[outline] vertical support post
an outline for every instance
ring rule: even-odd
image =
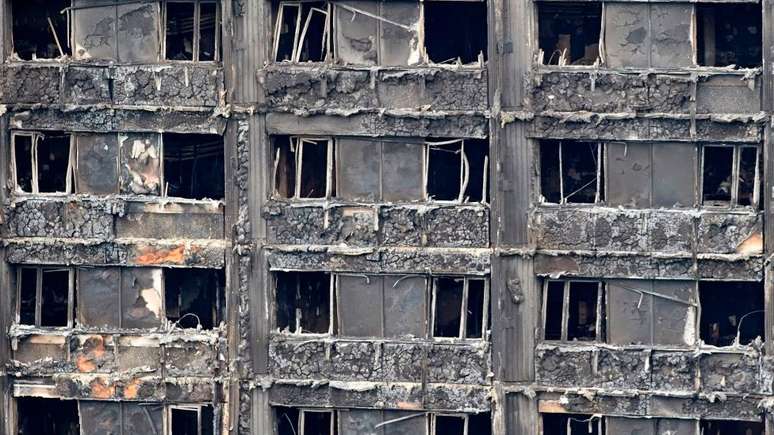
[[[772,120],[771,115],[774,102],[774,0],[762,0],[763,44],[762,109],[769,115],[764,128],[764,188],[763,197],[764,219],[764,258],[768,259],[774,252],[774,237],[770,237],[774,232],[774,216],[771,211],[774,204],[774,153],[772,151]],[[766,327],[765,336],[766,341],[765,345],[767,353],[774,353],[774,310],[771,305],[774,301],[774,278],[772,278],[772,269],[770,265],[765,268],[765,323]]]
[[[514,382],[527,383],[534,379],[534,330],[538,318],[539,306],[537,281],[534,276],[532,257],[523,254],[530,243],[528,220],[531,194],[532,145],[527,137],[528,124],[520,120],[502,125],[503,112],[516,112],[524,110],[524,78],[530,70],[532,54],[534,2],[527,0],[494,0],[489,3],[489,92],[492,115],[490,119],[490,173],[492,201],[490,232],[490,241],[493,249],[491,282],[492,296],[492,355],[495,387],[499,392],[495,410],[493,426],[497,435],[524,435],[534,433],[534,400],[529,397],[507,392],[507,385]]]

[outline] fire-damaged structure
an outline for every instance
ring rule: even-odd
[[[181,435],[367,435],[774,434],[774,285],[772,221],[765,218],[774,197],[774,159],[771,150],[774,95],[774,2],[770,0],[452,0],[0,0],[0,204],[1,435],[75,435],[126,434]]]

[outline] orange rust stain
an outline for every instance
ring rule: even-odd
[[[112,398],[115,394],[115,386],[107,384],[102,378],[97,378],[90,382],[91,396],[96,398],[103,399],[107,399]]]
[[[750,235],[750,236],[737,246],[736,252],[741,255],[746,255],[759,254],[763,252],[763,240],[761,232],[757,232]]]
[[[123,394],[124,399],[133,399],[137,397],[141,382],[139,379],[134,379],[124,387]]]
[[[415,402],[410,402],[402,401],[397,403],[397,408],[400,409],[418,410],[422,409],[421,403]]]
[[[97,367],[95,360],[101,359],[105,354],[104,337],[98,335],[89,337],[84,343],[83,348],[83,353],[78,355],[76,359],[76,366],[80,372],[84,372],[87,373],[95,371]]]
[[[76,360],[76,366],[79,372],[86,373],[92,372],[96,370],[96,365],[94,362],[84,355],[79,355]]]
[[[138,264],[149,265],[163,263],[168,263],[183,264],[185,257],[185,246],[181,245],[176,248],[168,250],[163,249],[159,250],[150,247],[140,250],[139,254],[136,258]]]

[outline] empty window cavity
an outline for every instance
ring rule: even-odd
[[[482,1],[469,2],[447,1],[424,2],[424,15],[425,47],[429,62],[435,63],[460,63],[465,64],[478,62],[482,63],[486,60],[487,42],[487,17],[486,2]]]
[[[211,269],[185,269],[171,268],[164,270],[165,309],[167,320],[182,328],[194,328],[211,329],[217,326],[224,319],[225,305],[225,275],[223,270]]]
[[[12,33],[14,54],[23,60],[52,59],[71,55],[68,34],[68,18],[65,11],[70,5],[70,1],[60,0],[13,0],[11,4],[11,13],[13,18]]]
[[[28,397],[20,397],[16,399],[18,435],[80,435],[80,430],[78,407],[78,402],[74,400],[65,400]]]
[[[220,48],[220,21],[218,4],[214,1],[191,0],[182,2],[165,2],[165,59],[170,60],[197,61],[211,61],[218,60]]]
[[[275,275],[277,326],[279,330],[294,333],[314,333],[323,334],[332,333],[332,327],[334,323],[332,317],[334,312],[332,308],[334,297],[332,276],[328,273],[320,272],[277,272]]]
[[[544,286],[543,308],[544,340],[570,341],[605,341],[605,311],[604,284],[596,281],[556,281],[548,280]]]
[[[699,292],[701,308],[700,329],[700,338],[705,344],[715,346],[747,345],[759,337],[765,341],[764,324],[764,290],[762,282],[709,282],[705,281],[699,283]]]
[[[306,62],[321,62],[326,60],[330,51],[331,5],[323,2],[282,2],[279,6],[275,27],[274,44],[275,61]]]
[[[552,65],[591,65],[598,61],[599,57],[600,36],[602,21],[602,8],[601,3],[593,2],[573,2],[559,3],[538,2],[539,47],[542,55],[542,63]]]
[[[760,192],[760,165],[759,148],[754,146],[708,146],[703,146],[702,169],[702,204],[709,206],[746,206],[757,208],[759,204]]]
[[[697,4],[697,59],[699,65],[723,67],[734,65],[740,68],[753,68],[762,66],[762,9],[760,4]]]
[[[603,201],[604,197],[603,166],[603,147],[601,143],[573,141],[542,141],[540,145],[540,182],[542,201],[550,203],[564,204],[569,203],[597,203]]]
[[[737,421],[727,420],[701,420],[700,425],[700,433],[703,435],[722,435],[729,434],[752,435],[762,435],[765,433],[764,428],[764,424],[760,422]]]
[[[188,406],[172,406],[169,408],[170,418],[169,417],[170,426],[169,435],[212,435],[214,428],[214,420],[213,409],[211,405],[190,405]]]
[[[605,435],[605,428],[604,419],[599,416],[584,414],[545,413],[541,414],[542,420],[542,434],[547,435],[570,435],[574,434],[595,435]]]
[[[486,140],[462,139],[427,141],[426,199],[444,201],[471,202],[488,202],[488,144]]]
[[[298,199],[307,198],[324,198],[332,196],[335,191],[333,179],[333,141],[329,138],[318,138],[291,136],[276,136],[273,143],[274,157],[274,195],[278,197]]]
[[[17,271],[17,320],[19,324],[46,327],[65,327],[72,326],[72,313],[74,308],[73,291],[74,283],[72,270],[67,268],[39,267],[20,267]]]
[[[225,178],[224,171],[224,144],[222,136],[210,134],[187,134],[163,133],[163,158],[164,196],[197,199],[223,199]]]
[[[483,338],[485,330],[488,329],[488,289],[487,281],[483,279],[462,277],[435,277],[433,281],[433,337],[460,338]]]
[[[277,435],[334,435],[337,433],[336,428],[336,412],[327,410],[314,410],[283,407],[274,407]]]
[[[72,193],[73,151],[74,145],[70,135],[62,132],[12,132],[13,171],[15,175],[16,191],[28,193]]]

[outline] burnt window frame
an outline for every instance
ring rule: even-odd
[[[160,58],[162,62],[201,63],[217,63],[221,61],[223,48],[222,45],[222,23],[223,21],[221,3],[219,0],[158,0],[161,2],[159,22],[161,27],[160,38]],[[167,7],[169,3],[194,4],[193,28],[194,39],[192,42],[192,60],[169,59],[167,51]],[[200,53],[201,29],[201,3],[206,3],[215,4],[216,8],[215,25],[215,43],[213,60],[199,60]]]
[[[746,209],[761,210],[762,176],[762,147],[758,144],[754,145],[750,144],[729,144],[707,143],[700,145],[699,155],[698,176],[698,197],[699,203],[702,208],[716,209]],[[731,167],[731,197],[729,201],[714,201],[714,203],[705,203],[704,194],[705,154],[706,148],[733,148],[733,153]],[[756,159],[753,196],[750,205],[739,205],[739,184],[741,165],[741,160],[742,150],[751,148],[756,150]]]
[[[340,8],[353,14],[361,14],[381,21],[389,25],[397,25],[410,31],[416,31],[417,41],[424,43],[425,39],[425,18],[424,3],[420,1],[418,24],[414,30],[410,26],[395,22],[383,17],[373,18],[373,13],[361,10],[330,0],[322,0],[327,9],[324,38],[325,53],[323,61],[299,61],[299,48],[303,45],[306,23],[309,19],[302,16],[300,7],[304,3],[316,2],[320,0],[282,0],[272,12],[275,16],[272,21],[270,62],[276,64],[308,64],[336,63],[340,62],[336,48],[335,27],[337,9]],[[277,60],[280,35],[279,26],[282,21],[285,11],[285,7],[297,7],[296,32],[294,36],[293,51],[290,60]],[[426,44],[422,44],[419,48],[419,63],[403,65],[404,66],[450,66],[455,68],[466,67],[481,68],[485,67],[488,48],[480,53],[476,62],[470,63],[438,63],[431,61],[427,53]],[[484,2],[484,0],[446,0],[449,1]],[[375,66],[384,66],[380,58],[375,61]],[[356,64],[350,64],[354,66],[364,66]],[[310,13],[307,17],[312,17]]]
[[[305,414],[309,413],[330,414],[330,434],[334,435],[338,434],[337,427],[338,429],[339,414],[338,409],[330,408],[294,407],[296,406],[282,406],[282,408],[294,409],[298,414],[296,422],[290,422],[293,427],[294,424],[295,434],[298,435],[305,435]],[[272,408],[273,420],[274,420],[272,424],[273,432],[277,434],[278,424],[278,416],[276,407]]]
[[[302,317],[301,312],[301,308],[296,307],[295,320],[295,324],[293,328],[286,331],[279,326],[277,320],[277,293],[279,289],[278,285],[277,272],[284,272],[282,271],[272,271],[271,275],[273,290],[273,301],[272,316],[273,330],[280,334],[290,336],[319,337],[331,337],[337,335],[337,321],[336,317],[338,290],[337,289],[338,284],[337,273],[332,272],[318,271],[329,275],[329,291],[328,304],[329,308],[328,319],[328,331],[323,333],[313,332],[305,332],[301,327]],[[304,273],[309,271],[293,270],[288,272]],[[297,292],[300,285],[299,280],[296,283]],[[298,293],[296,293],[296,300],[298,300]]]
[[[73,133],[64,131],[63,134],[69,137],[69,143],[67,169],[65,175],[65,191],[45,192],[40,192],[39,187],[37,149],[39,140],[46,137],[46,131],[11,130],[11,143],[10,162],[13,184],[13,193],[20,195],[36,195],[57,196],[73,194],[75,190],[75,184],[76,144],[76,139]],[[30,157],[31,177],[31,183],[32,191],[28,192],[21,189],[18,176],[16,148],[16,141],[18,137],[29,137],[31,141],[31,153]]]
[[[533,55],[532,63],[544,69],[604,69],[608,68],[606,47],[607,43],[605,36],[605,23],[607,12],[607,2],[603,1],[601,5],[601,26],[597,61],[592,65],[573,65],[562,62],[555,64],[547,63],[546,54],[540,48],[538,43]],[[692,49],[689,69],[717,71],[721,72],[748,71],[763,70],[763,52],[765,52],[765,41],[762,40],[761,45],[762,56],[760,60],[760,65],[753,67],[737,67],[731,70],[723,66],[708,66],[699,64],[699,44],[698,37],[699,15],[699,7],[704,4],[712,5],[712,2],[693,2],[692,7],[690,24],[692,37],[689,41]],[[539,7],[541,3],[546,4],[557,3],[557,0],[537,0],[532,20],[533,28],[531,34],[534,41],[540,41],[540,24]],[[743,5],[749,3],[745,2],[735,3],[729,2],[721,4],[727,5],[736,4]],[[576,3],[578,0],[565,0],[558,2]],[[652,69],[663,70],[669,68],[636,68],[639,69]],[[761,26],[761,35],[763,32],[763,26]]]
[[[490,158],[489,153],[491,149],[489,141],[487,140],[488,149],[484,160],[483,173],[480,175],[483,177],[481,197],[481,201],[472,201],[466,200],[465,192],[466,193],[470,175],[470,164],[465,149],[466,138],[456,138],[445,140],[435,141],[426,139],[424,142],[424,162],[422,162],[423,172],[422,178],[423,182],[422,191],[423,200],[430,203],[453,204],[489,204],[488,197],[489,193],[489,174]],[[431,149],[434,147],[450,145],[460,143],[460,178],[458,194],[456,199],[450,200],[441,200],[432,198],[428,191],[430,173],[431,153]]]
[[[537,433],[540,435],[558,435],[551,433],[545,433],[545,429],[543,421],[543,415],[576,415],[580,414],[589,416],[588,421],[597,420],[597,433],[600,435],[608,435],[607,428],[606,415],[592,414],[560,412],[544,412],[539,409],[544,405],[541,402],[538,407],[539,408],[538,423],[539,428]],[[565,435],[573,435],[568,423],[568,427]]]
[[[217,420],[214,404],[208,403],[199,403],[185,404],[180,403],[176,404],[171,404],[165,407],[164,412],[164,424],[163,422],[164,430],[164,434],[172,434],[173,426],[173,420],[172,416],[173,410],[193,411],[197,412],[197,428],[198,435],[202,435],[203,430],[202,411],[204,408],[208,407],[212,408],[213,416],[213,428]]]
[[[540,47],[540,8],[541,4],[569,3],[579,3],[578,0],[564,0],[559,2],[552,0],[537,0],[533,3],[535,6],[532,20],[534,24],[532,34],[534,39],[537,43],[535,52],[533,54],[534,58],[534,62],[542,68],[553,68],[594,69],[603,68],[606,64],[605,37],[606,1],[601,1],[600,28],[598,42],[598,50],[597,57],[592,65],[571,65],[562,53],[557,64],[553,64],[547,63],[551,60],[553,53],[549,54],[544,52]]]
[[[73,44],[72,18],[71,14],[72,8],[72,0],[64,0],[67,5],[60,13],[65,15],[66,26],[64,38],[60,38],[61,35],[55,32],[52,33],[60,55],[52,58],[45,58],[21,59],[17,53],[13,29],[13,18],[14,14],[13,7],[13,0],[1,0],[7,2],[5,3],[7,14],[10,18],[7,28],[7,33],[10,43],[8,48],[11,56],[13,56],[12,62],[55,62],[69,57],[73,57],[73,52],[74,42]],[[54,27],[52,22],[49,22],[49,32]]]
[[[442,341],[485,341],[488,339],[490,308],[490,280],[484,276],[461,276],[439,275],[431,275],[427,281],[430,288],[430,313],[428,325],[428,336],[431,340]],[[454,337],[435,336],[436,310],[436,303],[438,299],[437,292],[437,282],[440,278],[463,279],[463,291],[460,309],[460,326],[458,335]],[[467,337],[467,325],[468,317],[467,308],[469,300],[469,288],[470,281],[483,281],[484,286],[482,322],[481,329],[481,337]]]
[[[66,266],[22,265],[17,265],[15,269],[15,282],[14,325],[32,326],[38,328],[73,328],[75,323],[75,315],[76,273],[75,268]],[[42,301],[43,279],[44,270],[68,271],[68,292],[67,315],[67,326],[42,326],[42,313],[43,305]],[[29,325],[25,323],[21,323],[21,307],[22,275],[24,269],[36,271],[35,317],[35,325]]]
[[[187,313],[181,316],[175,321],[170,320],[167,310],[168,305],[167,300],[167,274],[169,270],[176,269],[185,270],[185,269],[166,267],[161,267],[161,276],[160,287],[162,322],[167,324],[170,329],[212,331],[217,330],[221,324],[228,322],[228,316],[226,304],[227,287],[226,278],[224,279],[223,286],[215,288],[212,297],[216,310],[213,314],[212,324],[212,328],[207,328],[201,325],[201,320],[193,313]],[[194,316],[199,326],[196,328],[184,328],[179,325],[182,319],[187,316]],[[225,268],[202,268],[197,270],[212,271],[221,271],[225,277]],[[179,295],[182,298],[185,288],[183,288]]]
[[[541,309],[541,332],[539,340],[546,343],[565,343],[582,344],[595,343],[599,344],[607,342],[606,330],[607,316],[607,287],[604,280],[586,279],[544,279],[542,284]],[[583,283],[597,283],[596,322],[595,340],[568,340],[571,285],[576,282]],[[548,319],[548,294],[549,284],[553,282],[559,282],[563,283],[562,311],[562,317],[560,339],[545,339],[546,323]]]
[[[302,13],[303,3],[313,3],[309,1],[282,0],[277,6],[276,15],[272,29],[272,43],[271,62],[280,64],[287,63],[293,64],[316,63],[329,63],[335,58],[334,54],[333,33],[333,25],[334,3],[325,1],[326,11],[313,7],[310,10],[305,20]],[[304,42],[304,38],[306,34],[314,12],[325,13],[325,29],[323,35],[324,61],[300,61],[300,50]],[[278,29],[283,20],[286,8],[293,8],[297,9],[296,16],[296,31],[294,35],[293,49],[290,60],[278,60],[280,35]]]
[[[176,196],[168,196],[168,187],[165,175],[165,138],[166,134],[178,134],[173,132],[163,132],[158,134],[159,160],[159,194],[150,196],[158,196],[162,198],[167,198],[185,201],[225,201],[226,191],[228,190],[226,182],[226,167],[227,163],[226,156],[226,144],[225,137],[221,135],[208,133],[182,133],[180,134],[195,136],[219,136],[222,144],[221,153],[224,165],[223,169],[224,183],[224,187],[223,198],[192,198]]]
[[[536,149],[538,162],[536,169],[537,176],[535,182],[536,189],[538,193],[538,203],[542,206],[560,206],[585,207],[605,204],[608,178],[606,173],[607,169],[607,149],[606,142],[602,141],[566,140],[542,140],[538,141]],[[589,144],[596,143],[597,147],[596,154],[596,189],[594,202],[568,202],[567,199],[584,188],[580,189],[566,196],[564,190],[565,185],[563,163],[563,147],[565,142],[579,142]],[[558,154],[557,158],[558,166],[558,172],[560,191],[560,202],[552,202],[547,200],[542,191],[542,146],[550,142],[556,142],[558,145]]]
[[[691,41],[693,48],[693,63],[696,68],[703,69],[728,70],[728,66],[703,65],[699,63],[700,49],[702,46],[706,49],[705,44],[700,46],[699,35],[700,18],[701,16],[699,9],[715,7],[719,8],[724,7],[752,5],[758,5],[763,8],[762,2],[722,2],[718,3],[708,2],[695,2],[693,6],[691,26],[693,37]],[[763,35],[764,31],[764,25],[763,21],[765,14],[763,9],[761,9],[761,21],[759,29],[760,39],[761,56],[759,60],[759,65],[752,67],[741,67],[735,64],[735,68],[730,71],[758,70],[762,70],[764,65],[764,55],[766,48]],[[706,63],[706,54],[704,57],[704,63]],[[736,14],[741,11],[735,11]]]
[[[335,175],[335,138],[331,136],[289,135],[288,137],[291,153],[294,146],[299,151],[294,152],[294,192],[292,196],[283,196],[279,194],[277,182],[277,175],[279,171],[280,155],[281,151],[280,147],[276,144],[277,137],[272,138],[271,143],[272,154],[271,189],[270,198],[278,200],[299,201],[314,201],[329,200],[335,197],[334,193],[335,185],[334,179]],[[320,142],[324,141],[327,143],[326,158],[326,166],[325,195],[320,197],[301,197],[303,169],[303,146],[305,142]]]

